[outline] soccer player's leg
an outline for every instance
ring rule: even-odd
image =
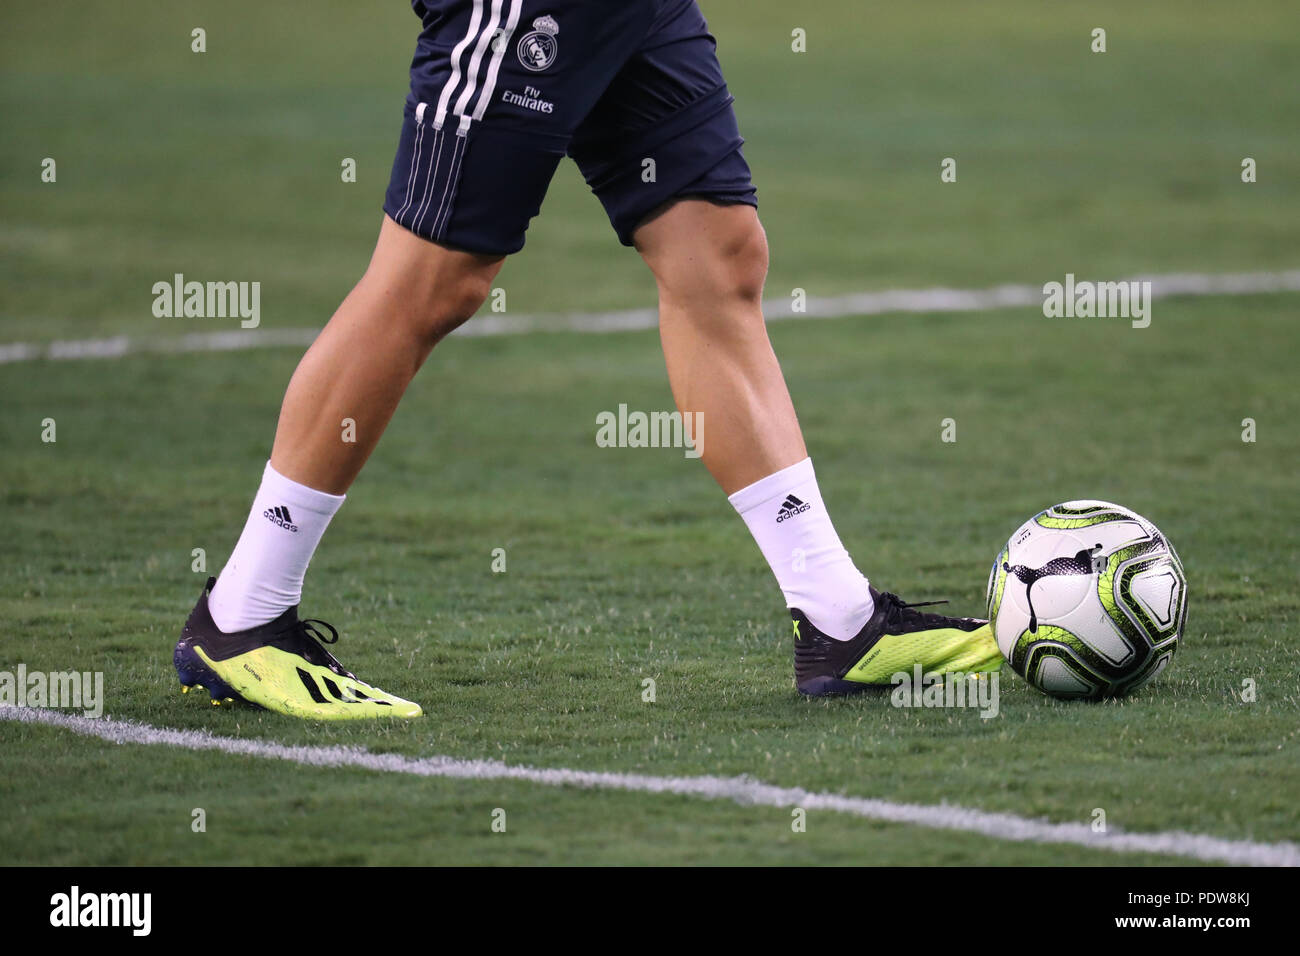
[[[767,258],[762,229],[752,206],[687,199],[676,201],[642,224],[633,236],[659,284],[661,338],[674,398],[687,421],[704,420],[701,458],[741,514],[778,580],[791,612],[797,688],[808,695],[857,692],[890,683],[891,676],[919,664],[926,673],[977,672],[999,668],[1002,659],[986,621],[926,613],[892,595],[872,588],[842,545],[823,502],[779,364],[769,342],[761,310],[761,293]]]
[[[174,663],[183,686],[203,685],[217,701],[240,699],[293,716],[327,719],[420,715],[421,708],[356,679],[325,648],[337,638],[333,628],[297,615],[306,568],[326,528],[378,440],[414,374],[438,341],[475,313],[506,255],[518,250],[567,143],[574,110],[587,110],[579,95],[560,107],[526,90],[521,77],[545,73],[556,56],[553,18],[535,18],[529,44],[511,42],[520,4],[491,7],[465,0],[423,0],[413,6],[425,22],[412,67],[400,141],[384,206],[386,214],[371,265],[299,365],[286,394],[270,460],[243,532],[226,566],[200,597],[174,650]],[[616,29],[611,17],[569,24],[572,33]],[[512,113],[493,117],[492,106]]]
[[[308,563],[346,492],[374,448],[408,384],[437,342],[473,314],[486,296],[502,257],[448,249],[413,234],[385,217],[370,266],[300,362],[285,394],[272,453],[243,531],[219,578],[209,581],[185,625],[172,657],[183,688],[203,687],[215,702],[241,700],[293,716],[327,719],[419,716],[421,707],[358,680],[324,648],[338,637],[330,624],[298,620],[298,606]],[[347,419],[353,423],[345,442],[341,425]]]
[[[410,233],[385,216],[370,266],[300,362],[286,392],[270,458],[241,535],[219,578],[210,579],[184,626],[172,658],[184,690],[199,685],[217,702],[240,700],[288,715],[317,719],[420,716],[420,706],[371,686],[345,669],[323,645],[338,639],[330,624],[299,620],[298,609],[308,563],[352,482],[375,447],[409,382],[437,342],[475,312],[485,297],[502,258],[448,249]],[[345,442],[342,422],[352,424]]]
[[[849,693],[888,683],[891,675],[919,663],[928,672],[993,670],[1002,661],[985,621],[923,613],[891,594],[874,589],[843,547],[826,510],[781,370],[766,334],[761,305],[768,253],[731,103],[704,21],[692,0],[672,0],[642,53],[631,59],[575,137],[571,151],[607,211],[620,240],[637,248],[655,275],[659,288],[661,337],[675,401],[688,422],[702,417],[707,429],[700,456],[745,521],[780,585],[792,614],[797,687],[805,694]]]

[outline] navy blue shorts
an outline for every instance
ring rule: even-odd
[[[603,205],[621,243],[631,246],[634,229],[651,211],[676,196],[703,196],[719,202],[757,204],[732,105],[707,25],[694,0],[412,0],[423,26],[411,69],[411,90],[384,208],[395,221],[416,234],[454,248],[502,256],[519,250],[562,156],[570,155]]]

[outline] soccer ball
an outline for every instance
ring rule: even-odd
[[[1103,501],[1079,500],[1056,505],[1030,518],[1011,537],[994,562],[987,589],[988,614],[1000,649],[1017,673],[1043,692],[1061,698],[1090,699],[1122,696],[1157,676],[1172,661],[1186,618],[1186,577],[1180,560],[1169,541],[1152,523],[1124,507]]]

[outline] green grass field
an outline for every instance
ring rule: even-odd
[[[779,322],[771,328],[839,534],[872,581],[916,600],[948,596],[961,614],[980,610],[989,563],[1019,522],[1050,503],[1083,496],[1118,500],[1157,522],[1178,547],[1189,576],[1190,614],[1182,648],[1162,680],[1126,701],[1075,706],[1047,699],[1004,668],[999,717],[962,710],[896,710],[883,697],[809,702],[795,695],[782,597],[744,528],[701,465],[671,450],[597,448],[598,411],[672,408],[656,332],[454,338],[434,352],[312,564],[303,609],[341,629],[340,659],[365,679],[422,703],[427,716],[409,725],[317,726],[179,694],[170,649],[206,575],[191,569],[195,547],[217,573],[248,511],[298,348],[0,364],[0,669],[104,671],[109,716],[235,737],[650,775],[744,774],[778,785],[1083,823],[1102,807],[1111,826],[1271,842],[1300,840],[1300,651],[1296,648],[1299,298],[1295,294],[1161,299],[1146,330],[1119,320],[1045,318],[1037,309]],[[914,3],[878,10],[839,0],[805,11],[780,2],[705,2],[746,137],[774,258],[768,295],[1022,282],[1159,273],[1300,269],[1300,15],[1291,3],[1177,4]],[[242,2],[7,3],[0,32],[0,344],[127,334],[146,339],[237,328],[236,320],[154,319],[150,286],[174,274],[261,281],[264,330],[321,325],[363,269],[375,237],[417,22],[405,4],[312,3],[309,14]],[[1185,859],[1029,844],[816,812],[796,834],[788,811],[681,797],[331,770],[157,747],[121,746],[0,719],[0,859],[8,863],[356,863],[1167,864]],[[500,274],[511,312],[579,312],[653,305],[653,284],[636,255],[618,246],[574,166],[565,162],[521,253]],[[1088,52],[1094,26],[1108,29],[1108,53]],[[192,27],[207,28],[208,53],[189,52]],[[939,162],[956,157],[958,182],[939,183]],[[342,158],[358,160],[359,182],[340,182]],[[789,51],[793,28],[808,30],[808,53]],[[1258,160],[1258,183],[1240,182],[1245,156]],[[57,183],[40,182],[42,158],[57,160]],[[190,832],[194,807],[207,810],[207,833]],[[957,420],[958,441],[940,442],[942,419]],[[492,573],[492,549],[507,549],[507,572]],[[489,828],[496,807],[508,811],[508,833]],[[40,440],[44,418],[57,420],[57,443]],[[1242,419],[1256,420],[1257,442],[1242,442]],[[645,677],[657,681],[656,703],[641,701]]]

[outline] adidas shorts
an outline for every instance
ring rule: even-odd
[[[631,246],[633,230],[652,210],[676,196],[702,196],[719,202],[757,204],[732,105],[706,24],[694,0],[412,0],[423,25],[411,69],[411,88],[384,209],[395,221],[416,234],[454,248],[500,256],[518,251],[562,156],[571,155],[604,208],[621,243]]]

